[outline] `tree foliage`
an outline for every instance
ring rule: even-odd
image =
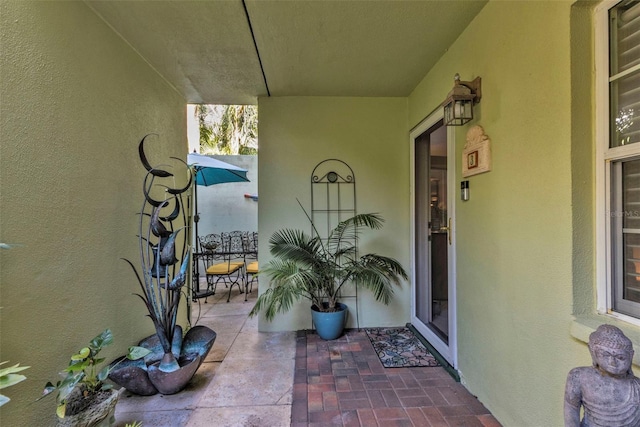
[[[212,127],[207,123],[207,118],[211,111],[208,105],[201,104],[197,105],[196,104],[195,113],[198,119],[199,127],[199,141],[201,147],[208,145],[212,137],[213,131]]]
[[[200,154],[239,154],[248,155],[257,154],[258,145],[257,141],[258,131],[258,120],[257,107],[252,105],[206,105],[202,104],[196,106],[196,114],[198,118],[200,133]]]

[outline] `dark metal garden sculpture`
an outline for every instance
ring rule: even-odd
[[[167,165],[153,166],[148,162],[143,146],[148,135],[139,142],[139,153],[140,159],[147,172],[143,182],[144,201],[140,212],[138,237],[142,272],[140,273],[131,261],[124,259],[134,271],[140,286],[140,293],[136,294],[143,300],[157,333],[141,341],[139,345],[153,351],[144,361],[123,361],[112,372],[109,378],[120,385],[135,393],[149,395],[159,392],[163,394],[173,394],[183,389],[196,371],[211,348],[216,337],[216,332],[203,326],[197,326],[189,330],[183,340],[181,327],[176,323],[179,304],[189,265],[189,247],[186,238],[178,239],[180,233],[185,231],[188,218],[184,210],[186,194],[192,185],[193,177],[187,164],[180,159],[172,158],[184,164],[188,179],[187,185],[181,188],[175,188],[175,175],[167,170]]]

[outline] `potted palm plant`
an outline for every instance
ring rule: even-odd
[[[372,291],[376,300],[388,304],[393,293],[393,285],[400,285],[400,279],[407,279],[407,274],[399,262],[392,258],[372,253],[359,256],[357,246],[360,231],[364,228],[380,230],[385,220],[377,213],[358,214],[340,222],[329,234],[327,238],[321,238],[312,220],[305,211],[314,231],[313,236],[296,229],[285,229],[275,232],[269,241],[271,254],[275,257],[261,271],[261,275],[266,275],[271,279],[269,288],[259,296],[250,314],[254,316],[263,310],[267,320],[272,320],[276,314],[288,311],[296,300],[307,299],[311,302],[312,318],[319,336],[326,340],[335,339],[342,334],[346,318],[347,306],[339,302],[340,292],[345,285],[351,282]]]

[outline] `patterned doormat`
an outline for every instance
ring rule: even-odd
[[[438,362],[414,334],[407,328],[378,328],[374,329],[365,329],[367,335],[370,340],[384,367],[388,368],[401,367],[430,367],[441,366]]]

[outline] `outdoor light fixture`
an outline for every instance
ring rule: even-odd
[[[444,122],[446,126],[460,126],[465,124],[473,119],[473,105],[481,100],[481,77],[476,77],[472,82],[460,81],[460,77],[457,73],[454,78],[454,86],[447,96],[446,100],[441,104],[444,108]]]

